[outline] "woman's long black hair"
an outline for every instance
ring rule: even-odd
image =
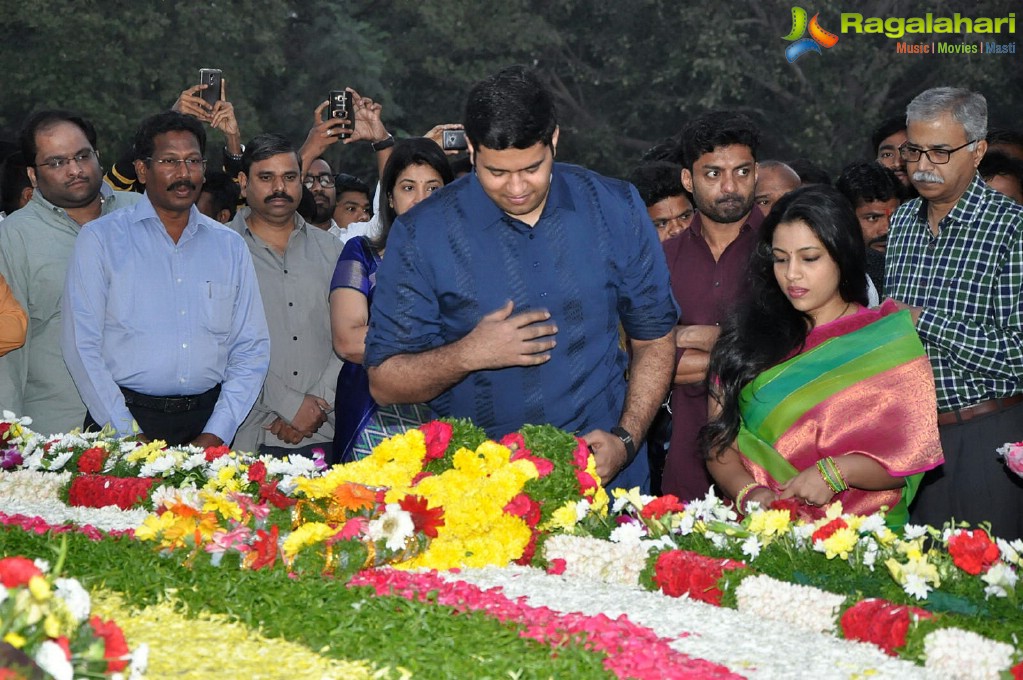
[[[391,200],[398,177],[410,165],[427,165],[437,171],[444,185],[451,183],[454,178],[449,162],[438,144],[430,139],[417,137],[404,139],[397,142],[384,167],[380,181],[382,194],[380,204],[381,228],[379,236],[372,242],[372,247],[380,252],[385,248],[390,229],[396,216]]]
[[[762,224],[760,238],[752,254],[748,269],[749,289],[746,296],[726,322],[712,352],[708,373],[711,389],[721,407],[720,413],[700,432],[700,442],[706,458],[720,456],[732,443],[738,434],[740,422],[739,395],[742,389],[759,374],[802,348],[813,322],[809,315],[794,308],[778,284],[774,273],[773,236],[779,224],[799,221],[805,223],[814,233],[838,266],[840,274],[839,293],[844,301],[867,304],[864,244],[860,227],[853,208],[841,193],[828,185],[811,185],[794,190],[780,199]]]

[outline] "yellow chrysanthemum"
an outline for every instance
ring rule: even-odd
[[[591,503],[591,512],[601,517],[606,517],[608,513],[609,499],[608,495],[603,486],[599,486],[595,493]]]
[[[857,532],[847,527],[844,527],[837,530],[823,542],[826,558],[831,559],[837,556],[847,560],[849,554],[855,547],[858,540],[858,536]]]
[[[149,515],[135,531],[134,535],[137,540],[150,541],[154,541],[176,521],[176,515],[170,511],[166,511],[158,515],[154,514]]]
[[[324,523],[316,522],[310,522],[301,525],[287,536],[282,546],[282,552],[286,560],[292,560],[302,549],[322,542],[335,534],[337,530]]]
[[[758,510],[750,516],[749,531],[762,537],[771,537],[783,534],[787,531],[791,522],[790,513],[786,510]]]
[[[204,502],[202,509],[205,512],[217,512],[222,518],[229,519],[236,521],[241,521],[243,514],[241,507],[225,495],[204,491],[200,493],[200,497]]]
[[[151,463],[163,453],[163,449],[167,446],[166,442],[162,440],[156,440],[138,447],[124,458],[131,463],[142,462],[147,463]]]
[[[42,576],[36,575],[31,577],[28,583],[28,589],[34,599],[38,602],[43,602],[49,599],[52,594],[49,582]]]

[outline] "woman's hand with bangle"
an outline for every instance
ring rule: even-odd
[[[778,497],[771,489],[765,486],[758,486],[750,491],[743,500],[743,507],[739,509],[746,514],[746,508],[750,502],[757,502],[762,509],[767,509]]]
[[[780,499],[794,498],[809,505],[818,507],[826,505],[834,498],[835,492],[827,483],[820,473],[815,464],[801,471],[792,479],[781,487]]]

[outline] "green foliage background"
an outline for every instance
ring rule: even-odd
[[[896,55],[896,40],[876,35],[841,34],[837,46],[788,65],[783,55],[794,0],[628,0],[616,3],[585,0],[509,0],[499,3],[461,0],[220,0],[138,3],[125,0],[0,0],[0,21],[6,33],[0,53],[0,130],[9,138],[31,110],[58,105],[83,111],[97,123],[107,160],[128,146],[134,128],[145,115],[170,106],[182,89],[196,81],[199,67],[222,67],[245,139],[261,131],[281,131],[300,143],[311,125],[313,111],[331,89],[348,85],[384,104],[384,121],[398,134],[422,134],[436,123],[460,121],[465,96],[474,81],[509,63],[533,64],[556,95],[563,132],[559,158],[621,176],[655,142],[678,131],[689,117],[723,106],[744,109],[764,126],[763,158],[809,157],[836,173],[846,162],[867,155],[869,132],[883,117],[897,113],[921,90],[940,84],[963,85],[987,94],[992,124],[1021,128],[1018,113],[1023,107],[1023,72],[1019,55]],[[842,11],[882,17],[962,14],[969,17],[1021,15],[1018,0],[982,0],[977,2],[878,0],[816,0],[801,5],[837,34]],[[372,155],[364,145],[332,148],[327,159],[346,171],[372,176]],[[979,42],[985,35],[906,37],[918,41]],[[989,37],[1002,42],[1017,40],[1015,33]]]

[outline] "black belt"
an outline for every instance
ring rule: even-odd
[[[126,405],[133,406],[166,413],[183,413],[211,407],[215,405],[221,391],[221,385],[216,385],[215,387],[201,394],[195,395],[185,395],[158,397],[149,396],[124,387],[119,387],[124,396]]]

